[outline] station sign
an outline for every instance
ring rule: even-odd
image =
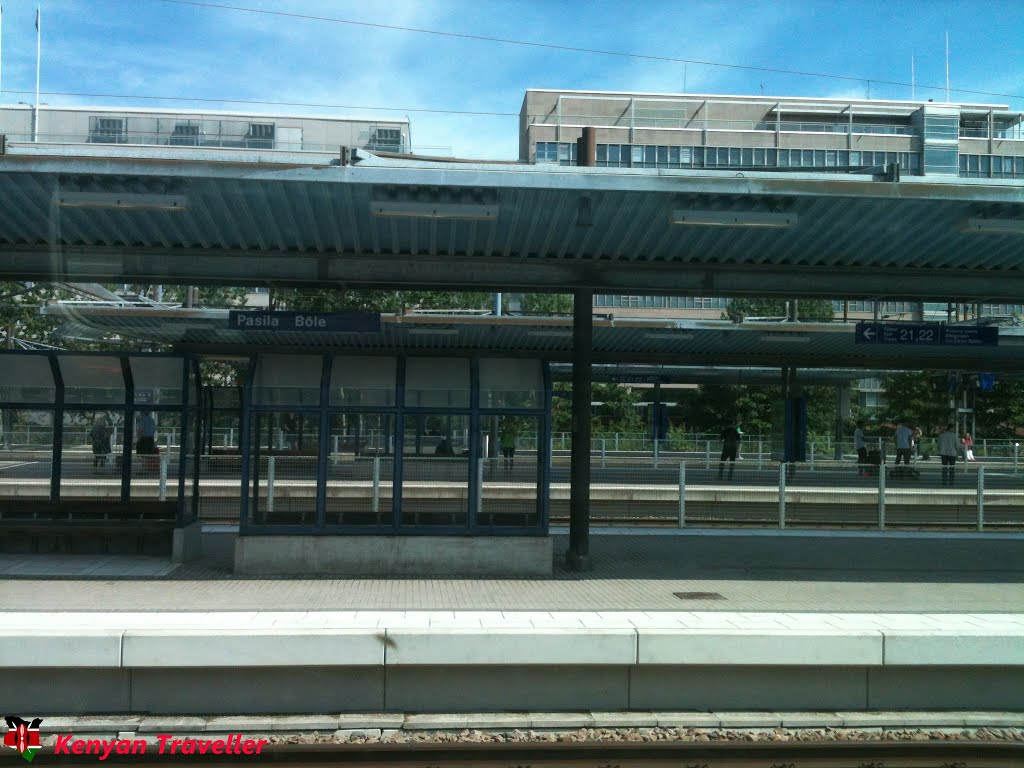
[[[230,310],[228,320],[229,328],[233,330],[253,332],[309,332],[378,333],[381,329],[380,315],[376,313],[336,312],[262,311],[242,311]]]
[[[952,326],[940,323],[900,323],[858,322],[855,327],[855,343],[862,344],[910,345],[921,346],[933,345],[944,346],[998,346],[998,328],[990,326]]]
[[[617,374],[609,376],[609,382],[617,384],[667,384],[671,382],[671,377],[666,375],[646,374],[633,375],[625,374],[619,375]]]

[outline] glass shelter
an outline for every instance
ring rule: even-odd
[[[132,539],[140,551],[170,551],[170,530],[187,526],[196,520],[198,436],[197,369],[194,360],[179,355],[13,351],[0,353],[0,523],[4,531],[5,547],[21,551],[88,551],[129,548]]]
[[[340,534],[545,535],[547,527],[550,380],[545,363],[537,360],[476,357],[444,358],[257,354],[251,360],[252,375],[244,393],[243,430],[241,535],[304,533]]]

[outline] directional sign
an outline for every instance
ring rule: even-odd
[[[381,326],[379,314],[349,312],[345,313],[262,311],[233,311],[229,312],[228,324],[230,329],[243,331],[300,332],[328,332],[373,333],[380,332]]]
[[[962,326],[947,326],[943,328],[943,344],[959,346],[998,346],[998,327]]]
[[[911,323],[892,323],[858,322],[855,328],[855,343],[877,344],[962,346],[998,346],[998,327],[965,326],[950,326],[945,324]]]

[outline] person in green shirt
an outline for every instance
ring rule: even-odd
[[[505,418],[503,422],[500,437],[500,445],[504,461],[504,466],[506,470],[512,470],[514,463],[514,457],[518,432],[517,426],[513,418]]]

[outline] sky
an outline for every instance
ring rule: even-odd
[[[518,114],[526,88],[858,98],[910,99],[912,56],[917,99],[945,101],[945,35],[949,32],[951,100],[1024,107],[1024,0],[792,0],[788,2],[717,0],[588,1],[404,0],[377,2],[342,0],[215,0],[187,3],[164,0],[41,0],[40,101],[45,104],[150,107],[384,119],[409,116],[415,151],[485,159],[516,159],[518,152]],[[1,0],[0,105],[33,101],[36,75],[35,0]],[[628,54],[624,56],[447,36],[367,25],[383,25]],[[811,73],[815,76],[779,73],[779,69]]]

